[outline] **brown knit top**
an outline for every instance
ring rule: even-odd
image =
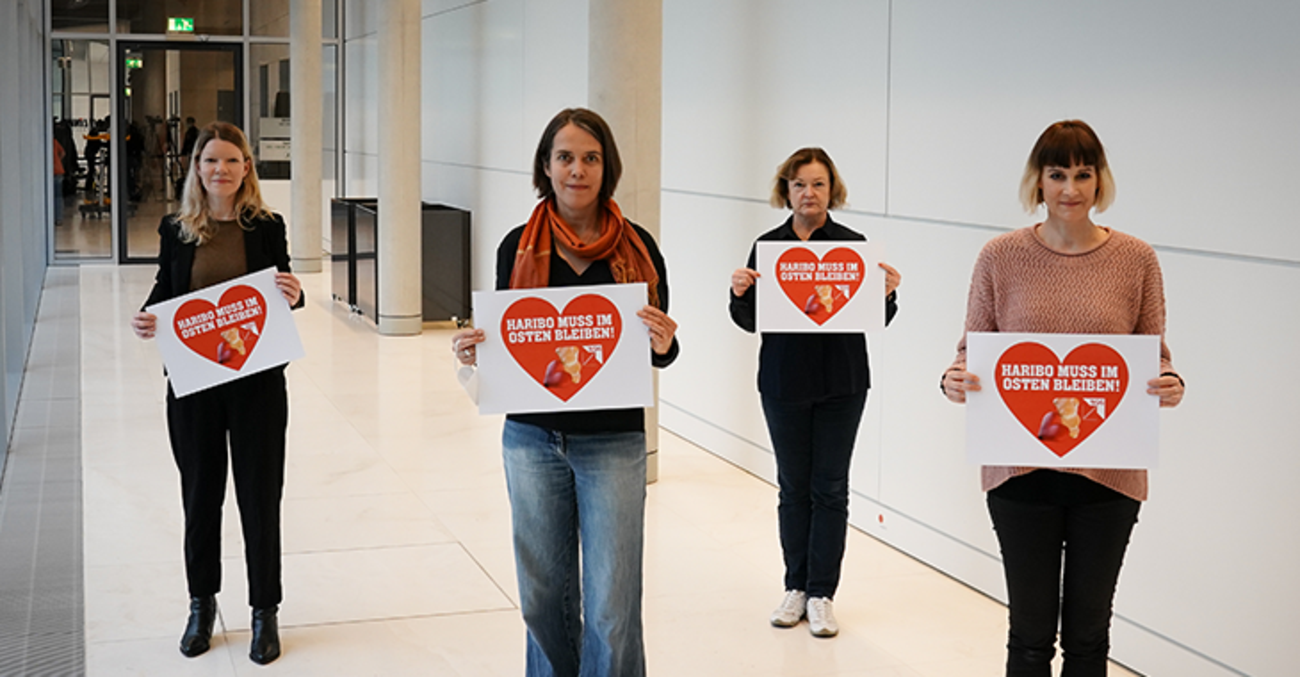
[[[1108,228],[1109,238],[1087,253],[1065,254],[1054,251],[1039,239],[1032,226],[1001,235],[986,244],[976,261],[969,293],[965,332],[1001,332],[1161,335],[1161,372],[1174,372],[1169,351],[1164,343],[1165,311],[1162,277],[1155,250],[1139,239]],[[1088,478],[1136,500],[1146,500],[1148,491],[1147,471],[1131,469],[1059,468]],[[1028,467],[982,466],[982,490],[990,491],[1009,479],[1036,469]],[[958,343],[956,358],[950,368],[966,369],[966,337]]]

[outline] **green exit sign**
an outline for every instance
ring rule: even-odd
[[[194,30],[194,19],[191,17],[168,17],[168,32],[181,32],[192,33]]]
[[[128,69],[138,69],[143,67],[143,62],[142,57],[134,56],[128,56],[126,59],[126,65]]]

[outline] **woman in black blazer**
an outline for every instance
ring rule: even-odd
[[[180,472],[185,520],[185,563],[191,601],[189,618],[179,646],[182,653],[191,658],[209,649],[221,579],[221,522],[228,463],[233,474],[243,531],[252,615],[251,660],[264,665],[280,656],[277,615],[281,600],[280,517],[288,408],[283,367],[277,367],[179,398],[168,388],[167,415],[171,449]],[[290,271],[284,220],[269,211],[262,199],[247,140],[237,126],[215,121],[199,132],[186,180],[181,211],[164,218],[158,230],[161,238],[158,273],[145,307],[275,265],[277,286],[294,309],[305,303],[299,280]],[[132,328],[141,339],[152,339],[156,333],[157,316],[140,310],[132,318]]]
[[[779,528],[785,566],[785,597],[769,618],[774,627],[795,627],[806,616],[813,636],[832,637],[840,631],[831,604],[839,583],[847,529],[850,463],[870,383],[866,341],[862,333],[810,334],[764,332],[759,357],[758,388],[775,455],[779,493]],[[784,224],[758,237],[758,241],[863,241],[866,237],[833,220],[829,212],[844,204],[848,193],[829,155],[820,148],[808,147],[796,151],[780,165],[773,183],[772,206],[793,211]],[[756,243],[745,267],[732,272],[729,309],[734,323],[747,332],[756,332]],[[895,268],[881,262],[885,275],[885,318],[887,325],[898,311],[896,290],[902,278]]]

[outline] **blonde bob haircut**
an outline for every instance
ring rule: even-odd
[[[1097,172],[1098,184],[1094,206],[1097,213],[1104,212],[1114,201],[1116,190],[1114,179],[1107,162],[1103,145],[1091,127],[1081,120],[1063,120],[1050,125],[1039,137],[1027,160],[1019,192],[1020,200],[1026,211],[1033,214],[1044,201],[1041,185],[1042,170],[1047,167],[1058,167],[1067,168],[1077,165],[1093,166]]]
[[[795,178],[799,170],[806,165],[816,162],[826,167],[830,176],[830,196],[828,209],[833,210],[845,204],[847,197],[847,190],[834,163],[825,151],[818,147],[806,147],[793,152],[778,168],[774,180],[770,201],[771,207],[793,209],[789,199],[789,182]]]
[[[200,246],[211,240],[217,229],[217,225],[210,217],[207,192],[199,175],[199,161],[205,147],[214,140],[226,141],[238,147],[248,166],[248,171],[235,197],[236,212],[240,217],[241,227],[247,229],[244,220],[255,218],[271,218],[271,213],[263,199],[250,147],[244,134],[237,126],[217,120],[200,129],[190,160],[189,169],[184,183],[181,207],[176,216],[179,223],[182,241],[188,243],[197,242]]]

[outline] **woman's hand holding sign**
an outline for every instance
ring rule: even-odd
[[[301,295],[301,284],[297,277],[291,273],[281,272],[275,273],[275,284],[291,307],[295,306],[298,302]]]
[[[733,294],[737,297],[743,296],[746,292],[755,282],[760,275],[758,271],[747,268],[738,268],[732,273],[731,280],[731,289]]]
[[[1160,407],[1175,407],[1180,403],[1184,393],[1184,384],[1180,377],[1170,374],[1165,374],[1148,382],[1147,394],[1160,396]]]
[[[460,364],[467,366],[475,366],[477,358],[476,345],[486,340],[485,332],[481,329],[467,328],[456,332],[452,337],[452,350]]]
[[[887,296],[896,290],[901,282],[901,275],[898,270],[883,262],[879,262],[878,266],[886,272],[885,281],[886,287],[885,294]]]
[[[141,311],[134,314],[131,319],[131,327],[138,338],[146,340],[154,338],[156,331],[156,314]]]
[[[941,384],[942,391],[949,400],[955,403],[962,404],[966,403],[966,391],[979,391],[981,388],[978,375],[959,369],[951,369],[944,374]]]
[[[636,313],[648,328],[652,349],[656,354],[663,355],[667,354],[671,348],[677,325],[668,315],[654,306],[648,304]]]

